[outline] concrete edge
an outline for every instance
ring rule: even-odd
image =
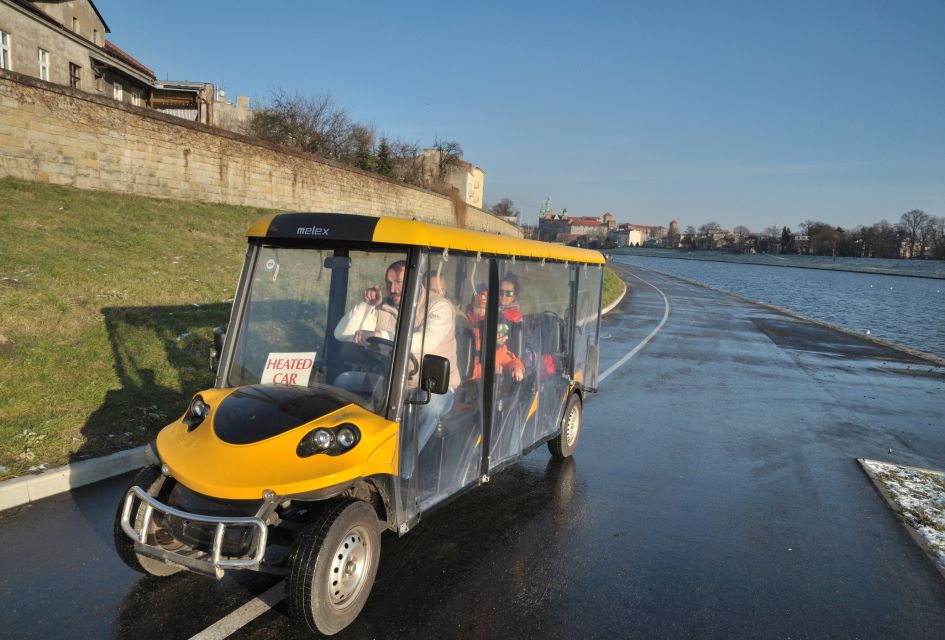
[[[606,308],[602,309],[601,315],[604,315],[617,307],[626,295],[629,289],[629,285],[621,278],[621,282],[623,282],[623,291],[614,302],[610,303]]]
[[[945,367],[945,358],[872,336],[863,334],[841,326],[836,325],[769,303],[680,276],[649,268],[623,264],[623,268],[639,268],[652,271],[661,275],[709,290],[725,294],[800,320],[837,331],[837,332],[898,351],[919,359],[928,360],[930,365]]]
[[[911,526],[895,499],[882,482],[869,467],[868,463],[873,462],[883,464],[891,464],[897,466],[909,467],[909,466],[858,457],[856,460],[873,485],[911,537],[927,556],[945,579],[945,565],[940,560],[938,555],[925,538]],[[938,474],[942,471],[938,471],[916,467],[910,467],[922,471]]]
[[[136,448],[51,469],[39,474],[19,477],[0,482],[0,511],[19,506],[134,470],[144,466],[146,462],[144,445]]]

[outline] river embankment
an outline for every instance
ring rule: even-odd
[[[683,278],[714,288],[756,300],[866,336],[883,340],[940,357],[945,357],[945,284],[941,279],[826,269],[784,267],[774,270],[769,265],[651,257],[625,254],[612,257],[615,262],[644,268]]]
[[[629,256],[645,258],[660,258],[717,262],[839,271],[941,279],[945,279],[945,260],[917,260],[838,257],[790,254],[743,254],[718,251],[684,251],[654,248],[623,248],[607,252],[613,256]]]

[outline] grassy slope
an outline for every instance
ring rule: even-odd
[[[603,279],[602,306],[604,308],[619,297],[625,285],[616,273],[609,267],[605,267]]]
[[[0,246],[0,477],[19,474],[42,462],[51,467],[143,443],[169,420],[169,415],[182,411],[194,390],[213,384],[206,364],[211,327],[226,321],[244,250],[246,227],[263,212],[256,209],[151,199],[79,190],[0,178],[0,223],[4,232]]]

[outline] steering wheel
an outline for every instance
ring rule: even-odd
[[[366,339],[367,345],[367,351],[381,358],[389,359],[393,353],[394,345],[394,341],[378,336],[372,336]],[[413,378],[419,370],[420,366],[418,361],[413,353],[409,353],[409,357],[408,378]]]

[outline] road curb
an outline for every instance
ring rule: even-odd
[[[39,474],[20,477],[0,482],[0,511],[12,508],[134,470],[145,465],[145,446],[79,462],[43,472]],[[627,294],[629,287],[624,281],[624,289],[618,298],[601,311],[606,314],[617,306]]]
[[[134,449],[123,451],[99,458],[95,458],[52,469],[39,474],[20,477],[0,482],[0,511],[23,505],[28,503],[134,470],[146,464],[145,447],[141,446]]]
[[[624,286],[623,291],[617,299],[606,307],[607,308],[602,309],[601,314],[604,315],[614,309],[623,299],[629,290],[629,285],[621,279]]]

